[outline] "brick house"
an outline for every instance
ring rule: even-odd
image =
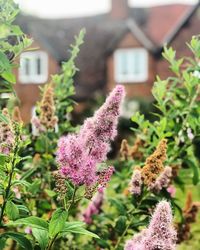
[[[195,5],[171,4],[145,8],[130,8],[128,4],[128,0],[111,0],[111,10],[107,13],[88,17],[64,19],[41,19],[34,17],[20,15],[16,22],[21,26],[25,33],[30,34],[34,39],[33,47],[40,47],[36,50],[23,53],[20,59],[20,68],[16,71],[17,77],[16,91],[21,100],[21,109],[24,121],[30,120],[31,110],[39,96],[38,86],[47,82],[50,75],[59,71],[59,67],[61,62],[69,57],[69,44],[73,43],[74,36],[85,26],[86,32],[85,42],[77,59],[77,65],[80,70],[76,76],[75,82],[76,92],[75,99],[79,102],[83,102],[97,91],[103,91],[104,94],[111,89],[118,83],[125,85],[128,97],[133,98],[139,97],[147,99],[151,99],[151,88],[156,75],[159,74],[161,78],[167,76],[168,72],[167,64],[162,60],[161,55],[162,49],[164,44],[170,44],[177,50],[177,54],[181,56],[187,54],[187,49],[185,43],[191,39],[192,35],[198,34],[200,30],[200,20],[199,3]]]

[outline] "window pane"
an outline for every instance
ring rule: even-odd
[[[142,66],[142,60],[143,62],[142,57],[142,53],[139,51],[135,51],[134,54],[134,74],[136,75],[140,75],[142,72],[141,68]]]
[[[146,50],[142,48],[135,48],[131,49],[122,49],[117,51],[117,55],[115,58],[116,62],[115,79],[120,82],[129,82],[146,81],[148,76],[148,55]]]
[[[38,57],[36,59],[36,64],[37,72],[36,70],[37,74],[37,75],[41,75],[41,59],[42,58]]]
[[[24,64],[21,64],[24,66],[21,66],[25,68],[23,69],[24,71],[24,75],[29,76],[30,74],[30,59],[26,58],[24,58],[23,62],[24,60]]]
[[[119,58],[119,71],[121,75],[126,75],[128,74],[127,63],[128,63],[127,60],[127,54],[125,53],[120,53]]]

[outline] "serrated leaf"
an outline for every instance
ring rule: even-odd
[[[49,224],[49,233],[50,237],[53,237],[54,236],[63,230],[68,214],[64,209],[60,208],[58,208],[53,214]]]
[[[23,225],[30,226],[32,228],[36,228],[46,230],[48,230],[48,223],[44,220],[41,218],[33,216],[29,216],[31,217],[28,217],[16,220],[17,221],[7,223],[6,226],[12,226]]]
[[[2,233],[0,236],[0,238],[10,238],[17,242],[20,246],[26,250],[29,249],[27,250],[31,250],[33,249],[31,243],[22,233],[14,232],[5,232],[7,233]]]
[[[99,238],[99,236],[87,230],[80,225],[82,224],[78,225],[79,223],[79,221],[76,225],[75,222],[73,226],[72,223],[73,225],[73,221],[71,224],[70,222],[70,226],[68,223],[65,223],[65,226],[62,231],[64,234],[64,232],[68,232],[78,234],[86,235],[90,236],[94,238]]]
[[[7,81],[11,83],[16,83],[16,79],[15,75],[11,72],[9,71],[7,71],[1,74],[1,76]]]
[[[8,201],[6,204],[6,214],[8,217],[8,218],[12,220],[16,220],[19,216],[19,212],[18,208],[12,201]]]
[[[49,239],[48,232],[46,230],[42,230],[37,228],[33,228],[32,231],[32,233],[36,240],[38,242],[41,249],[42,250],[46,249],[46,248],[48,244]]]

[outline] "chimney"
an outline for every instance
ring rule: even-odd
[[[111,0],[111,8],[110,15],[112,19],[125,19],[127,18],[129,13],[129,9],[128,0]]]

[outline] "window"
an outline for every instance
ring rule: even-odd
[[[46,53],[41,51],[35,51],[33,52],[25,52],[21,54],[20,59],[19,78],[19,80],[23,83],[43,83],[47,81],[48,77],[48,57]]]
[[[148,54],[146,50],[142,48],[136,48],[132,49],[121,49],[117,50],[114,54],[114,71],[115,81],[118,83],[133,82],[142,82],[147,80],[148,76]]]

